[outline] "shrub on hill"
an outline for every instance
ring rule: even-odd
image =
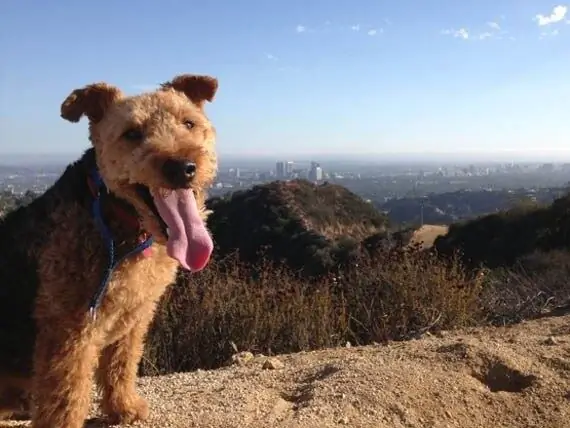
[[[570,253],[566,250],[553,250],[548,252],[538,251],[522,256],[511,268],[497,268],[488,272],[483,281],[483,286],[480,299],[482,313],[485,321],[494,324],[502,325],[515,323],[547,313],[557,308],[567,307],[570,302],[570,285],[568,279],[570,275]]]
[[[477,266],[483,264],[490,268],[512,266],[523,256],[528,255],[538,250],[545,252],[553,250],[570,248],[570,196],[566,196],[555,201],[551,205],[535,206],[519,206],[510,210],[485,216],[469,221],[451,225],[447,235],[437,238],[434,245],[436,250],[443,255],[449,255],[458,251],[462,254],[463,261],[470,266]]]
[[[387,218],[355,194],[340,186],[330,184],[316,185],[304,180],[296,180],[289,182],[278,181],[257,186],[249,190],[236,192],[226,197],[209,199],[207,206],[213,211],[208,220],[208,225],[214,236],[217,255],[222,258],[237,251],[243,262],[254,263],[262,253],[273,261],[284,262],[293,269],[307,276],[324,274],[336,266],[349,263],[359,242],[370,235],[384,231],[387,226]]]

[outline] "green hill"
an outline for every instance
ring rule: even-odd
[[[208,225],[214,237],[217,255],[223,257],[238,250],[242,261],[256,261],[261,251],[272,260],[285,261],[290,267],[310,273],[318,273],[340,262],[365,239],[372,235],[384,232],[388,225],[387,218],[360,197],[341,186],[329,184],[316,185],[304,180],[296,180],[288,182],[277,181],[234,193],[222,198],[209,199],[207,208],[213,211],[208,220]]]

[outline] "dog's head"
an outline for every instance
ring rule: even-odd
[[[183,267],[194,270],[202,269],[211,251],[211,239],[203,224],[205,192],[215,177],[217,164],[214,146],[216,131],[204,112],[205,101],[212,101],[217,91],[218,81],[210,76],[181,75],[162,85],[156,91],[135,96],[126,96],[117,88],[104,83],[97,83],[75,90],[66,98],[61,107],[61,117],[76,123],[84,116],[88,117],[90,139],[95,149],[98,167],[106,185],[114,194],[130,202],[141,216],[145,229],[152,233],[158,242],[166,243],[171,256],[179,260]]]

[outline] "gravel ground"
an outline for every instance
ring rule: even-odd
[[[412,341],[379,346],[343,348],[268,358],[245,353],[236,355],[234,365],[222,369],[139,379],[140,391],[151,403],[151,419],[134,427],[179,428],[267,427],[308,428],[333,427],[408,428],[533,427],[570,428],[570,315],[532,321],[508,328],[471,329],[459,332],[449,332]],[[0,425],[6,427],[28,426],[28,422],[8,422]],[[102,421],[91,420],[86,427],[106,427]],[[93,417],[97,414],[94,404]]]

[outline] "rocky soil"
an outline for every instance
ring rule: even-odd
[[[270,358],[243,353],[236,356],[233,365],[222,369],[140,379],[140,392],[151,402],[152,418],[136,427],[185,428],[259,427],[306,428],[333,427],[408,428],[533,427],[570,428],[570,314],[529,321],[512,327],[472,329],[429,336],[403,343],[362,347],[352,347],[294,354]],[[107,426],[96,418],[86,425],[93,428]],[[28,426],[27,422],[10,422],[0,426]]]

